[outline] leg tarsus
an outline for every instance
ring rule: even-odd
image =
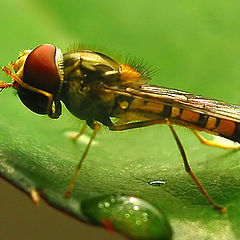
[[[7,82],[0,81],[0,87],[1,91],[6,88],[9,88],[14,86],[14,82],[10,83],[5,83]],[[11,77],[12,75],[12,74],[11,70],[7,67],[6,66],[2,68],[2,70],[6,75]]]
[[[39,204],[40,198],[38,191],[36,189],[32,189],[30,193],[31,198],[34,204],[37,205]]]
[[[13,87],[13,83],[8,83],[0,81],[0,89],[3,89]]]
[[[78,138],[82,136],[86,130],[87,129],[87,125],[85,123],[84,125],[78,133],[72,133],[70,136],[70,137],[75,143],[78,139]]]
[[[223,143],[219,143],[215,141],[209,140],[202,136],[198,131],[194,130],[192,130],[193,132],[202,144],[209,145],[207,146],[211,146],[227,149],[240,149],[240,145],[231,146],[227,146],[229,145]]]
[[[10,68],[6,66],[4,66],[1,70],[14,81],[18,82],[19,84],[23,81],[21,79],[14,74],[12,72]]]

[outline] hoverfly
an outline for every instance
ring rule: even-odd
[[[87,50],[70,51],[62,54],[61,50],[50,44],[43,44],[32,50],[24,50],[15,62],[8,64],[15,72],[14,74],[9,67],[3,67],[2,71],[12,79],[12,83],[0,82],[0,89],[12,87],[16,90],[19,97],[23,104],[32,111],[38,114],[46,114],[51,118],[59,118],[61,114],[61,103],[64,103],[67,109],[78,118],[86,121],[86,123],[93,131],[87,146],[81,158],[64,196],[70,197],[79,171],[92,143],[99,129],[101,124],[113,131],[121,131],[129,129],[144,127],[157,124],[167,124],[173,135],[181,154],[186,170],[197,186],[199,190],[213,207],[221,212],[225,211],[224,207],[217,205],[208,194],[190,167],[183,146],[172,125],[177,125],[189,128],[195,133],[202,143],[209,145],[226,148],[239,148],[238,146],[230,147],[205,139],[198,131],[203,131],[229,139],[236,142],[240,142],[240,106],[231,105],[224,102],[177,90],[148,84],[149,78],[144,73],[127,64],[122,64],[99,52]],[[112,118],[118,119],[116,123],[112,122]],[[84,133],[84,127],[80,133]]]

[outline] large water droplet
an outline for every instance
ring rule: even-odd
[[[129,238],[139,240],[170,240],[172,235],[172,231],[170,225],[161,211],[148,202],[142,199],[131,196],[113,195],[108,196],[103,196],[96,198],[86,200],[82,202],[82,210],[86,217],[88,217],[90,222],[103,226],[111,231],[116,231],[121,233]]]

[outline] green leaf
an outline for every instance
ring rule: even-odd
[[[90,129],[76,145],[66,135],[71,131],[78,131],[79,123],[64,109],[62,117],[58,120],[52,120],[30,113],[9,90],[4,90],[0,96],[1,109],[0,120],[1,137],[0,142],[0,175],[28,193],[34,188],[38,189],[44,198],[54,206],[80,218],[84,221],[89,221],[81,210],[79,203],[87,199],[112,194],[134,195],[147,201],[164,212],[173,227],[174,239],[184,240],[191,239],[240,239],[239,220],[239,194],[240,152],[213,148],[201,145],[197,139],[186,129],[175,127],[187,153],[190,164],[212,198],[219,204],[227,208],[227,214],[220,214],[211,207],[184,170],[182,161],[175,143],[167,126],[158,126],[113,133],[103,128],[98,135],[81,169],[71,200],[63,199],[62,195],[67,187],[86,144],[85,140],[91,135]],[[2,66],[15,59],[19,50],[35,47],[41,43],[49,42],[66,49],[72,42],[88,42],[114,49],[119,48],[118,53],[134,55],[141,57],[159,68],[159,74],[153,78],[153,83],[181,89],[231,102],[239,102],[239,62],[240,50],[239,15],[240,5],[235,1],[159,1],[105,1],[97,3],[92,1],[81,1],[78,6],[75,1],[37,1],[33,3],[25,0],[24,4],[17,1],[5,2],[0,6],[5,10],[1,13],[1,43],[2,47],[0,61]],[[147,183],[153,180],[164,180],[166,185],[152,186]],[[2,74],[1,80],[8,80]]]

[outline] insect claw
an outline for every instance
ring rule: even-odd
[[[77,133],[73,133],[69,135],[69,137],[73,142],[77,142],[78,140],[82,135],[82,134]]]
[[[38,191],[36,189],[32,189],[30,193],[31,198],[33,202],[35,205],[39,205],[40,197]]]
[[[227,211],[228,210],[224,207],[219,207],[219,205],[216,209],[221,213],[226,213]]]
[[[0,87],[1,91],[6,88],[13,87],[13,83],[8,83],[0,81]]]
[[[70,198],[72,193],[72,191],[67,190],[63,195],[64,198]]]

